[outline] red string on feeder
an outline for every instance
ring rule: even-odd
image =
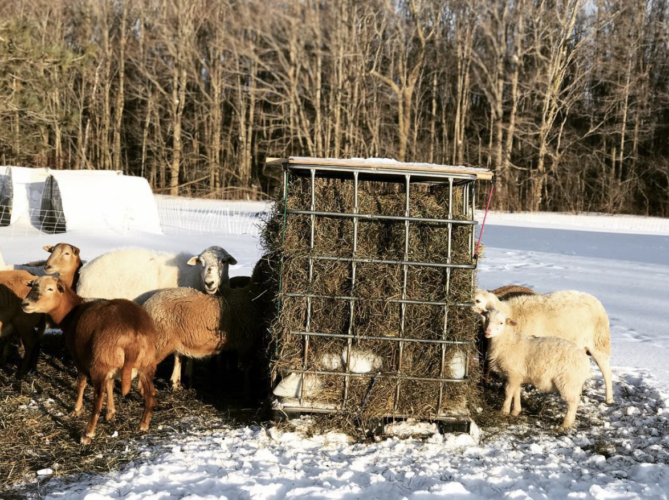
[[[490,204],[494,192],[495,184],[494,186],[494,180],[492,181],[490,190],[489,194],[482,224],[481,229],[478,240],[476,245],[474,257],[478,260],[479,254],[479,248],[483,234],[486,221],[489,210]]]

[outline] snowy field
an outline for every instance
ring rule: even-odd
[[[425,438],[389,438],[373,444],[351,443],[344,435],[332,434],[307,437],[298,431],[281,431],[271,428],[230,426],[223,417],[206,428],[194,426],[192,432],[174,432],[168,442],[145,449],[142,460],[104,476],[49,480],[49,463],[37,479],[39,497],[70,499],[282,498],[355,499],[507,498],[522,499],[669,499],[669,329],[666,316],[669,311],[669,220],[632,217],[578,216],[551,214],[491,214],[484,234],[485,258],[480,264],[479,283],[485,289],[513,283],[529,286],[540,292],[575,288],[596,295],[606,307],[611,319],[616,405],[605,406],[600,372],[594,369],[577,416],[577,429],[565,435],[554,432],[553,425],[560,422],[564,410],[557,397],[547,397],[549,411],[541,415],[541,423],[521,417],[516,424],[501,430],[484,428],[480,436],[435,434]],[[181,219],[175,206],[180,200],[161,199],[160,217],[172,221],[164,236],[134,234],[78,233],[64,235],[12,234],[0,227],[0,242],[6,262],[13,263],[46,258],[41,246],[63,241],[79,245],[86,260],[118,246],[141,246],[169,251],[186,250],[195,253],[214,243],[225,247],[240,263],[231,269],[231,275],[248,275],[260,253],[254,219],[263,204],[193,202]],[[98,438],[110,438],[111,429],[102,424]],[[532,407],[533,391],[524,397],[526,407]],[[193,223],[202,224],[196,232],[186,230]]]

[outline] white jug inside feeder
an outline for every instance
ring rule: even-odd
[[[382,365],[382,359],[377,355],[370,351],[352,347],[351,349],[349,370],[353,373],[369,373],[369,372],[381,369]],[[341,358],[345,366],[348,359],[348,347],[344,347]]]
[[[457,350],[454,354],[450,361],[451,378],[456,379],[464,379],[466,372],[466,357],[464,352]]]
[[[278,397],[297,398],[301,397],[302,374],[292,373],[283,379],[274,389],[273,394]],[[305,386],[304,396],[313,396],[317,394],[322,387],[322,383],[318,376],[313,374],[304,374]]]

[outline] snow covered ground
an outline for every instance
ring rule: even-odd
[[[527,409],[538,403],[534,419],[522,418],[506,429],[484,429],[479,443],[469,435],[434,435],[425,439],[390,438],[373,444],[350,443],[344,435],[332,434],[307,437],[301,433],[262,427],[234,427],[222,420],[187,432],[176,433],[160,447],[147,447],[143,459],[119,472],[67,482],[40,476],[39,494],[50,499],[155,498],[299,498],[368,499],[490,498],[669,499],[669,332],[666,315],[669,310],[669,221],[664,219],[548,214],[491,214],[484,234],[485,258],[480,265],[479,284],[486,289],[513,283],[530,286],[541,292],[562,289],[579,289],[599,297],[611,318],[616,405],[604,406],[602,380],[597,369],[589,382],[577,418],[579,427],[567,436],[556,433],[553,426],[561,420],[563,408],[556,396],[539,397],[531,390],[525,397]],[[210,222],[197,231],[180,235],[177,227],[164,236],[129,234],[8,235],[5,228],[0,229],[0,242],[6,262],[14,263],[46,257],[40,246],[65,240],[81,247],[83,256],[89,259],[113,247],[135,245],[172,251],[189,250],[195,253],[214,243],[227,248],[241,263],[230,270],[232,275],[248,274],[260,253],[253,225]],[[197,219],[206,215],[206,205],[216,209],[219,217],[237,217],[263,209],[259,205],[197,202],[189,213]],[[216,233],[205,233],[207,227],[216,227]]]

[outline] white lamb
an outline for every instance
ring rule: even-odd
[[[215,246],[208,248],[196,257],[186,253],[175,254],[163,253],[142,249],[120,249],[111,251],[92,260],[81,268],[76,293],[85,298],[100,298],[104,299],[125,298],[142,304],[158,290],[167,288],[190,287],[211,294],[216,293],[223,280],[229,280],[227,269],[229,264],[236,265],[237,261],[223,248]],[[220,267],[224,267],[224,272],[219,272]]]
[[[609,321],[607,313],[600,301],[586,293],[575,291],[560,291],[542,295],[527,295],[515,297],[503,302],[491,294],[485,297],[492,302],[488,309],[498,310],[518,324],[516,331],[526,335],[545,337],[556,337],[571,341],[579,347],[587,350],[601,370],[605,383],[607,404],[613,404],[612,373],[609,361],[611,351]]]
[[[554,337],[541,337],[520,335],[517,330],[520,325],[500,311],[494,310],[489,312],[485,336],[490,339],[489,356],[492,368],[506,378],[505,400],[501,413],[517,416],[521,411],[521,398],[522,384],[530,383],[543,392],[558,392],[569,406],[561,427],[568,428],[573,426],[584,383],[590,376],[590,363],[585,351],[573,343],[563,339]],[[510,411],[513,400],[513,412]]]

